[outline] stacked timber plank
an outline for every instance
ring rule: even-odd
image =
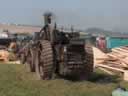
[[[99,56],[100,54],[96,52],[97,49],[93,48],[96,50],[94,50],[94,57],[95,67],[97,67],[106,72],[110,74],[115,74],[128,72],[128,46],[120,46],[122,47],[113,48],[111,51],[111,52],[105,54],[104,52],[104,56],[102,55],[103,56]],[[96,54],[98,54],[98,56],[95,55]],[[101,62],[98,61],[100,60]]]
[[[9,61],[8,57],[9,59],[9,52],[5,50],[0,50],[0,61],[6,61],[4,62]]]
[[[124,47],[114,48],[112,49],[112,52],[108,53],[107,56],[109,56],[111,58],[116,60],[113,62],[113,61],[110,61],[108,63],[112,63],[113,65],[115,65],[115,68],[116,66],[119,66],[120,68],[128,69],[128,47],[127,46],[124,46]],[[114,64],[113,63],[114,63]]]
[[[96,66],[98,64],[102,64],[104,61],[105,60],[109,59],[108,58],[108,56],[100,50],[98,48],[94,47],[93,48],[94,60],[94,66]]]

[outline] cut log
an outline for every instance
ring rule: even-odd
[[[111,71],[104,68],[99,67],[99,69],[111,75],[113,75],[115,74]]]
[[[106,55],[110,57],[110,58],[114,58],[117,59],[118,57],[114,55],[109,53],[109,54]]]
[[[126,61],[119,57],[112,54],[106,54],[109,56],[118,60],[119,60],[127,65],[128,65],[128,61]]]
[[[97,67],[101,67],[106,68],[112,70],[119,71],[120,72],[124,72],[126,70],[121,69],[108,66],[106,65],[100,64],[98,65],[97,66]]]
[[[96,65],[104,62],[104,60],[108,59],[108,56],[103,52],[99,49],[95,47],[93,47],[94,59],[94,67]]]
[[[116,49],[112,49],[112,52],[115,52],[120,55],[124,56],[128,56],[128,53],[126,52],[120,51]]]
[[[128,53],[128,50],[126,50],[122,48],[113,48],[115,49],[125,53]]]
[[[125,58],[126,56],[118,53],[116,52],[110,52],[112,53],[108,53],[114,55],[119,58]]]
[[[114,61],[105,61],[106,66],[107,65],[112,64],[110,65],[115,65],[119,66],[123,68],[127,68],[128,66],[128,65],[123,62],[122,62],[118,60]]]

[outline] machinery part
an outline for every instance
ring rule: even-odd
[[[25,64],[26,60],[26,56],[24,54],[20,54],[20,58],[19,56],[20,60],[20,64]]]
[[[30,48],[28,52],[27,58],[26,62],[27,61],[25,64],[26,66],[26,70],[27,68],[28,72],[35,72],[35,66],[34,62],[35,58],[34,60],[35,56],[35,52],[34,49]]]
[[[86,44],[85,47],[86,54],[85,57],[86,61],[85,74],[88,79],[91,75],[92,74],[94,65],[93,66],[94,62],[93,49],[91,45],[90,44]]]
[[[85,59],[86,61],[85,55],[85,51],[84,44],[79,44],[81,43],[77,44],[71,44],[68,46],[67,47],[67,51],[65,55],[64,56],[65,70],[64,68],[65,72],[64,73],[70,78],[71,77],[73,79],[77,79],[82,80],[83,79],[87,79],[86,72],[85,73],[86,64]],[[84,74],[86,75],[83,75]]]
[[[44,80],[48,80],[52,78],[54,72],[52,71],[54,71],[53,64],[54,64],[53,59],[53,52],[52,47],[50,42],[46,40],[44,40],[40,42],[39,49],[36,54],[35,60],[36,68],[36,72],[39,78]]]

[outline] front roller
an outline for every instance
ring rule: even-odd
[[[91,75],[93,71],[94,67],[94,60],[93,49],[91,45],[90,44],[86,44],[85,47],[85,54],[86,52],[85,56],[86,64],[85,73],[87,78],[89,78]]]
[[[30,48],[28,51],[27,56],[23,58],[27,59],[26,60],[26,61],[25,65],[28,72],[35,72],[35,66],[34,62],[35,58],[34,60],[35,56],[35,49],[34,48]]]
[[[36,52],[35,54],[35,58],[36,70],[37,76],[40,78],[38,79],[48,80],[52,78],[54,72],[54,68],[53,63],[54,65],[53,58],[53,50],[50,42],[46,40],[42,40],[44,41],[40,41],[39,46],[39,47]]]

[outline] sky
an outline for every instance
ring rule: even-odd
[[[0,23],[14,23],[18,24],[37,25],[43,25],[43,18],[42,16],[44,12],[49,11],[54,13],[55,14],[54,18],[58,25],[63,26],[67,28],[70,28],[70,26],[73,26],[78,29],[85,29],[93,27],[103,28],[107,30],[126,32],[128,32],[128,26],[127,28],[128,22],[128,0],[0,0]]]

